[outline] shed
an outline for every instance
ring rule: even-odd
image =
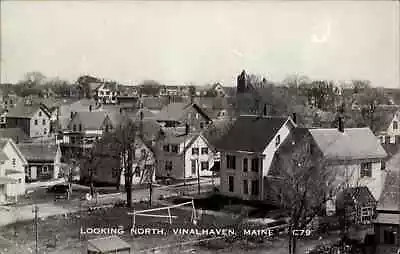
[[[109,236],[111,237],[92,239],[93,240],[88,240],[87,253],[88,254],[109,254],[113,253],[124,254],[129,254],[134,252],[131,252],[131,246],[127,243],[117,236]]]

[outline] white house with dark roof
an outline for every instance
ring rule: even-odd
[[[206,114],[204,110],[195,103],[171,103],[164,107],[155,117],[155,118],[163,127],[168,128],[172,128],[181,127],[185,124],[189,124],[191,129],[190,131],[199,131],[208,127],[208,126],[212,121],[210,117]]]
[[[372,132],[369,128],[332,128],[330,129],[311,129],[309,130],[316,144],[331,168],[336,173],[336,183],[339,188],[362,186],[367,186],[377,201],[381,194],[383,185],[385,170],[385,162],[387,154]]]
[[[156,173],[156,177],[179,179],[190,179],[199,177],[210,176],[214,175],[212,169],[216,161],[216,153],[213,147],[203,135],[194,133],[184,134],[166,133],[165,137],[159,142],[159,146],[157,154],[158,166]]]
[[[235,121],[231,127],[223,137],[216,143],[216,148],[220,153],[221,157],[220,174],[220,190],[221,194],[246,200],[264,200],[264,187],[263,180],[269,173],[272,161],[277,150],[296,126],[291,117],[271,117],[255,115],[241,115]]]
[[[12,139],[6,138],[0,138],[0,204],[5,202],[9,202],[10,200],[15,201],[19,195],[25,195],[25,167],[27,166],[27,162],[25,158],[18,147]]]

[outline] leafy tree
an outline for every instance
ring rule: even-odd
[[[80,96],[82,97],[91,98],[91,94],[90,83],[98,83],[102,81],[100,79],[93,76],[85,75],[83,76],[81,76],[77,79],[76,84],[78,88],[80,91]]]
[[[289,254],[296,254],[296,247],[297,239],[293,234],[294,230],[303,230],[307,228],[314,218],[325,213],[327,201],[331,199],[331,186],[334,181],[334,177],[331,172],[327,167],[327,163],[316,148],[312,144],[310,135],[305,135],[300,142],[292,144],[290,149],[279,151],[275,163],[276,167],[271,173],[268,191],[278,203],[281,207],[289,211]]]
[[[161,89],[162,89],[161,85],[159,82],[152,80],[144,80],[139,86],[139,93],[141,94],[155,96],[159,94]]]

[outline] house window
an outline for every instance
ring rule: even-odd
[[[201,149],[201,153],[202,155],[207,154],[208,154],[208,148],[206,147],[202,148]]]
[[[204,171],[209,169],[209,162],[208,161],[204,161],[202,162],[201,163],[201,171]]]
[[[371,177],[372,175],[372,163],[370,162],[366,162],[368,163],[361,163],[360,177]]]
[[[166,161],[165,164],[165,170],[167,171],[171,171],[172,169],[172,161]]]
[[[15,169],[16,165],[16,160],[14,157],[12,160],[12,165]]]
[[[236,169],[236,157],[231,155],[227,155],[226,157],[227,163],[227,168],[230,169]]]
[[[135,169],[135,177],[140,177],[140,169],[141,168],[137,167]]]
[[[146,156],[146,150],[145,149],[141,149],[141,158],[145,158]]]
[[[192,175],[196,175],[196,160],[191,160],[191,167]]]
[[[164,144],[163,149],[165,152],[169,152],[170,150],[169,149],[169,145],[165,145]]]
[[[280,135],[277,135],[276,140],[276,146],[278,146],[280,144],[281,140],[280,139]]]
[[[45,174],[49,173],[48,167],[47,166],[43,166],[41,170],[42,173]]]
[[[243,180],[243,193],[244,195],[248,195],[248,180]]]
[[[387,244],[395,244],[395,237],[396,235],[394,231],[390,230],[384,230],[384,243]]]
[[[259,168],[259,159],[257,158],[253,158],[251,161],[251,171],[256,172],[258,172]]]
[[[199,148],[192,148],[192,155],[198,155],[199,153]]]
[[[47,128],[44,128],[44,133],[46,136],[47,132]]]
[[[178,153],[178,149],[179,151],[178,146],[179,145],[171,145],[171,151],[174,153]]]
[[[204,122],[200,122],[200,128],[203,129],[204,127]]]
[[[34,121],[34,125],[38,125],[38,120],[36,118]]]
[[[381,170],[385,170],[386,168],[386,162],[382,160],[381,163]]]
[[[258,180],[253,180],[251,183],[251,195],[254,196],[258,195],[259,193],[259,184]]]
[[[42,112],[40,111],[39,110],[38,116],[41,117],[42,116]]]
[[[19,185],[21,182],[22,184],[22,179],[20,177],[18,180]]]
[[[361,223],[366,224],[367,224],[371,223],[373,215],[373,208],[371,207],[365,207],[361,209]]]
[[[232,176],[228,176],[228,182],[229,188],[229,192],[234,192],[234,177]]]
[[[118,169],[117,168],[113,168],[112,171],[112,178],[117,178],[118,176]]]
[[[73,127],[73,131],[76,132],[77,128],[77,127],[74,123]]]
[[[397,130],[398,128],[398,122],[397,121],[393,121],[393,130]]]
[[[79,124],[79,131],[82,131],[82,124]]]
[[[44,119],[42,119],[42,125],[46,125],[46,120]]]
[[[247,172],[248,170],[248,160],[249,159],[245,158],[243,160],[243,172]]]

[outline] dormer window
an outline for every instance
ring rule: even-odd
[[[281,140],[280,139],[280,135],[277,135],[275,142],[276,146],[278,146],[280,144]]]

